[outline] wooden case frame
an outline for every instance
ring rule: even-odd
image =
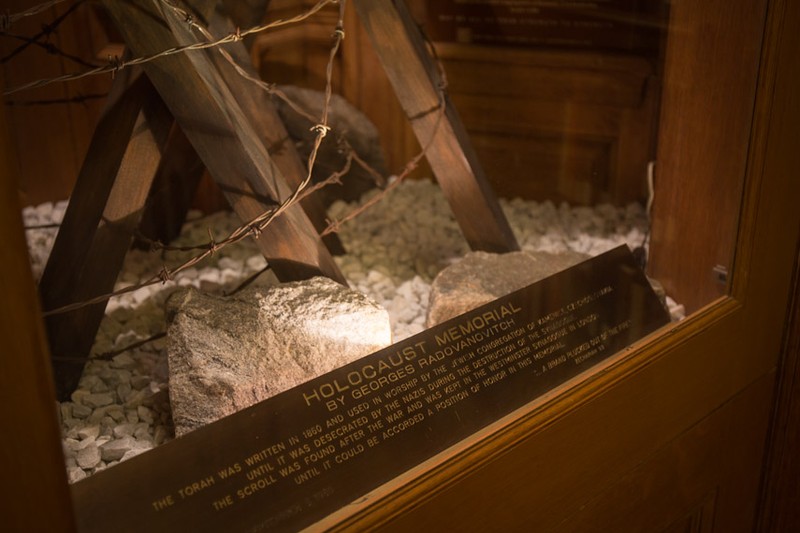
[[[785,473],[772,465],[786,465],[786,423],[797,423],[797,315],[788,312],[798,305],[796,274],[800,213],[795,204],[800,195],[800,155],[793,143],[800,133],[800,71],[795,51],[800,47],[800,7],[797,2],[774,0],[764,5],[766,16],[745,21],[763,29],[747,155],[733,170],[745,176],[729,293],[696,311],[690,318],[615,355],[585,378],[563,385],[327,518],[312,529],[346,530],[379,527],[388,531],[446,527],[451,530],[508,530],[523,527],[535,531],[639,530],[656,525],[665,532],[695,524],[695,530],[732,531],[766,528],[791,514],[791,499],[779,489]],[[4,521],[14,530],[73,532],[72,510],[63,464],[49,365],[36,295],[26,256],[18,203],[12,180],[4,179],[0,196],[1,233],[11,252],[0,266],[3,296],[0,325],[6,345],[0,376],[3,420],[22,436],[2,443],[3,466],[13,494],[3,500]],[[655,486],[674,487],[677,482],[683,490],[663,499]],[[0,145],[6,164],[13,159],[7,136]],[[767,440],[772,413],[784,426],[772,428],[773,440]],[[753,500],[759,492],[763,472],[765,498]],[[692,175],[691,161],[681,171]],[[743,97],[730,91],[723,98]],[[703,116],[686,119],[701,124]],[[641,486],[653,490],[642,496]],[[797,461],[787,463],[797,472]],[[687,472],[664,465],[685,467]]]

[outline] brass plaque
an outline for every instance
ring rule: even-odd
[[[624,245],[444,323],[72,485],[75,508],[80,532],[134,531],[138,532],[211,531],[241,532],[292,531],[306,527],[452,445],[667,323],[670,319]]]
[[[512,1],[473,0],[438,0],[426,3],[426,32],[435,41],[498,45],[594,49],[614,51],[626,51],[653,52],[657,50],[658,42],[657,22],[663,3],[658,0],[519,0]]]

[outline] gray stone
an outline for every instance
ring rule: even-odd
[[[144,427],[140,427],[135,430],[134,437],[139,441],[145,441],[152,442],[153,440],[152,436],[150,433],[150,429],[147,424],[143,424]]]
[[[145,422],[149,423],[153,423],[153,415],[152,410],[145,406],[140,406],[137,408],[137,412],[139,419]]]
[[[84,398],[90,394],[88,390],[81,389],[77,389],[71,394],[70,398],[73,403],[77,405],[83,405]]]
[[[138,411],[135,409],[128,409],[126,412],[126,419],[128,423],[135,423],[139,422]]]
[[[178,290],[168,301],[168,323],[169,393],[176,435],[180,435],[251,405],[371,353],[392,343],[388,312],[359,292],[344,287],[326,278],[318,277],[307,281],[288,283],[271,287],[253,287],[227,298],[202,294],[193,289]]]
[[[136,443],[134,438],[126,435],[118,439],[112,440],[104,444],[100,448],[100,452],[102,456],[102,460],[107,462],[119,460],[129,451],[135,447]]]
[[[81,449],[80,440],[76,438],[69,437],[62,440],[62,447],[65,451],[65,454],[67,451],[71,452],[70,455],[74,455],[77,450]]]
[[[495,254],[483,252],[470,252],[460,261],[442,270],[432,283],[426,325],[431,327],[538,281],[588,259],[588,255],[577,252],[569,251],[560,253],[538,252],[514,252],[503,254]]]
[[[88,406],[96,408],[106,406],[112,404],[114,400],[112,394],[105,392],[95,393],[87,395],[83,398],[83,403]]]
[[[132,436],[137,427],[137,423],[124,423],[118,425],[113,428],[113,434],[115,438],[121,438],[125,436]]]
[[[70,466],[67,470],[68,479],[69,483],[74,483],[83,479],[87,477],[86,473],[81,467],[75,466]]]
[[[149,388],[149,387],[138,390],[135,390],[130,393],[125,401],[124,406],[125,409],[135,409],[142,405],[146,398],[150,397],[152,393]]]
[[[96,466],[101,460],[101,453],[95,441],[92,441],[85,447],[77,451],[76,458],[78,466],[84,469],[90,469]]]
[[[61,423],[67,419],[73,418],[72,409],[72,404],[69,402],[65,402],[60,404],[59,405],[58,413],[59,415],[59,423]]]
[[[124,421],[126,419],[124,410],[121,405],[109,405],[106,410],[106,415],[113,419],[117,423]]]
[[[154,445],[159,445],[167,441],[170,437],[169,432],[166,427],[162,425],[159,425],[155,427],[153,438]]]
[[[114,368],[127,369],[129,370],[134,368],[138,365],[131,355],[127,353],[123,353],[114,357],[112,361],[110,366]]]
[[[377,130],[373,124],[366,116],[340,96],[335,94],[331,97],[328,120],[328,125],[333,129],[324,139],[320,146],[312,175],[315,182],[322,181],[332,173],[343,169],[346,159],[341,143],[342,139],[355,150],[359,157],[382,176],[386,175],[386,165]],[[359,199],[363,193],[377,185],[384,187],[383,179],[372,175],[355,162],[342,180],[342,185],[330,185],[319,191],[326,205],[338,199],[350,202]],[[290,136],[294,141],[304,162],[308,160],[317,133],[311,130],[315,124],[281,99],[275,97],[276,106]],[[282,92],[302,109],[314,117],[321,117],[324,103],[324,92],[293,86],[279,86],[278,90]]]
[[[93,425],[91,426],[87,426],[82,428],[78,430],[78,436],[83,440],[89,439],[89,438],[93,439],[97,439],[100,434],[100,427],[97,425]]]
[[[153,447],[135,447],[128,451],[120,458],[120,462],[127,460],[140,454]]]
[[[92,414],[92,408],[84,405],[78,404],[73,404],[72,409],[72,415],[76,418],[82,418],[80,419],[86,418]]]
[[[120,401],[123,402],[127,401],[127,400],[130,395],[132,391],[132,387],[130,383],[120,383],[117,387],[117,395]]]
[[[136,375],[131,378],[131,384],[134,389],[139,390],[143,389],[149,385],[152,379],[148,376]]]

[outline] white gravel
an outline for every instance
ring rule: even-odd
[[[429,181],[407,181],[377,206],[345,225],[339,235],[349,254],[335,259],[352,287],[373,298],[389,310],[395,342],[423,330],[431,281],[442,268],[462,257],[469,250],[437,185]],[[68,477],[74,482],[160,444],[173,437],[167,390],[167,368],[164,338],[107,359],[88,362],[79,387],[68,402],[59,404]],[[647,225],[644,208],[636,203],[620,209],[606,204],[591,208],[516,200],[501,200],[501,205],[523,250],[560,251],[570,249],[595,256],[625,242],[635,248],[643,243]],[[223,249],[200,266],[185,271],[172,283],[147,287],[111,300],[91,353],[97,355],[110,352],[165,330],[163,303],[176,286],[192,285],[208,292],[222,292],[234,288],[245,278],[266,266],[251,239]],[[184,254],[130,251],[116,287],[138,282],[159,271],[164,264],[175,266]],[[208,242],[208,227],[218,238],[235,229],[239,220],[226,211],[188,223],[177,244]],[[28,230],[27,234],[33,271],[40,277],[57,229]],[[61,221],[67,202],[25,208],[23,215],[27,227]],[[329,210],[329,218],[338,218],[354,207],[340,202]],[[668,298],[673,317],[680,318],[683,309]],[[272,283],[271,276],[263,275],[256,283]]]

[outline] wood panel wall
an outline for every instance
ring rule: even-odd
[[[28,204],[61,198],[70,187],[88,141],[94,102],[57,108],[12,106],[0,109],[2,178],[0,193],[0,231],[14,252],[2,262],[3,303],[1,325],[4,338],[10,342],[0,375],[4,421],[22,429],[28,440],[6,440],[2,451],[4,472],[15,482],[15,496],[3,500],[4,521],[14,530],[72,531],[72,520],[55,420],[46,353],[34,290],[26,264],[16,191]],[[727,198],[714,200],[715,189],[699,191],[683,181],[678,167],[666,171],[662,165],[659,175],[659,188],[663,205],[660,217],[665,245],[654,266],[658,273],[680,272],[679,257],[669,258],[669,242],[698,260],[689,274],[672,277],[671,286],[681,288],[688,299],[692,287],[714,287],[706,274],[718,251],[714,245],[707,255],[701,248],[698,228],[712,227],[724,237],[736,231],[729,226],[725,231],[717,223],[736,211],[737,182],[719,182],[717,190]],[[781,445],[773,448],[772,481],[782,490],[768,495],[774,505],[762,524],[763,531],[797,528],[797,479],[796,431],[800,417],[797,410],[798,298],[795,284],[795,310],[786,351],[788,364],[782,378],[780,397],[786,405],[776,418],[774,437]],[[733,48],[750,54],[761,36],[729,29],[728,37],[704,33],[702,20],[725,13],[738,6],[682,2],[673,2],[681,9],[698,9],[698,27],[679,29],[687,39],[684,54],[703,53],[690,67],[688,80],[701,80],[705,68],[722,69],[731,82],[717,91],[743,90],[739,83],[753,81],[754,58],[731,54],[726,57],[719,51]],[[737,109],[730,118],[712,101],[692,103],[693,86],[690,82],[672,94],[678,114],[715,113],[719,120],[710,120],[699,143],[682,157],[694,158],[719,142],[718,135],[749,130],[748,109]],[[3,83],[8,86],[69,69],[61,59],[45,57],[40,61],[3,63]],[[342,92],[371,105],[380,114],[381,99],[389,99],[384,91],[371,94],[357,78],[344,76]],[[35,98],[61,98],[90,93],[90,89],[56,86],[36,93]],[[723,143],[729,150],[710,158],[742,157],[748,142],[740,137],[733,143]],[[798,151],[781,147],[786,160],[774,157],[782,169],[790,169]],[[343,65],[344,73],[372,76],[367,58],[358,70],[355,65]],[[781,72],[793,72],[792,88],[797,88],[797,54]],[[27,7],[31,3],[16,0],[6,3],[11,12]],[[791,31],[798,27],[797,3],[792,6]],[[737,14],[738,21],[761,16],[758,9],[753,13]],[[358,49],[358,33],[349,33],[347,42]],[[693,213],[701,215],[668,228],[669,224]],[[400,142],[392,154],[413,149]],[[723,246],[723,258],[730,259],[732,250]],[[66,30],[53,37],[67,41]],[[22,403],[31,407],[23,412],[15,408]],[[4,57],[9,51],[8,41],[2,43]],[[36,22],[25,31],[38,32]],[[755,91],[755,87],[744,85],[744,91]],[[392,111],[384,111],[389,118],[397,115]],[[39,68],[48,67],[46,72],[37,74]],[[785,125],[790,133],[798,128]],[[737,69],[750,69],[750,75]],[[723,37],[722,44],[713,37]],[[663,128],[676,128],[668,123]]]
[[[655,131],[659,90],[657,57],[640,55],[570,50],[478,46],[437,42],[432,45],[446,73],[449,93],[466,127],[482,165],[498,195],[588,205],[606,201],[623,206],[630,201],[645,201],[647,164],[655,155]],[[395,167],[412,157],[419,148],[357,20],[351,16],[348,20],[348,37],[343,55],[343,94],[377,124],[389,156]],[[426,15],[425,2],[410,1],[411,10],[422,24]]]
[[[108,92],[111,80],[109,74],[67,83],[59,83],[10,95],[5,98],[7,120],[12,133],[10,141],[18,160],[12,172],[18,176],[18,189],[23,205],[66,199],[70,193],[104,102],[102,96]],[[87,66],[61,55],[54,54],[43,46],[29,45],[22,52],[16,50],[26,44],[22,37],[34,37],[61,17],[65,18],[42,42],[53,50],[57,49],[90,63],[99,65],[107,62],[105,48],[108,42],[92,3],[63,2],[35,16],[25,18],[12,25],[8,34],[0,37],[0,54],[3,58],[0,73],[0,83],[5,89],[32,81],[87,70]],[[11,13],[18,13],[38,4],[29,0],[10,0],[3,6]],[[55,104],[47,101],[87,98],[83,101]]]
[[[0,360],[0,415],[6,427],[0,453],[0,462],[7,485],[6,494],[0,501],[4,531],[53,531],[71,533],[75,531],[72,509],[61,447],[61,430],[57,421],[53,378],[39,305],[26,251],[15,172],[16,155],[4,108],[0,106],[0,237],[6,249],[0,264],[0,336],[4,340]]]
[[[691,312],[729,291],[730,281],[724,273],[731,272],[741,202],[745,163],[748,155],[756,89],[756,78],[761,58],[762,26],[751,21],[764,21],[767,0],[732,3],[721,1],[694,2],[684,1],[673,2],[669,37],[673,44],[666,58],[665,77],[674,81],[663,89],[656,175],[656,185],[651,242],[650,275],[661,281],[667,292]]]
[[[436,43],[436,48],[449,78],[449,92],[467,128],[486,173],[499,195],[587,204],[607,201],[619,204],[644,199],[646,164],[653,158],[658,82],[654,58],[575,51],[550,51]],[[93,100],[65,105],[10,106],[9,117],[19,162],[24,205],[68,198],[104,100]],[[362,111],[378,126],[390,173],[399,173],[420,148],[353,9],[348,9],[345,27],[347,37],[335,65],[334,89]],[[253,57],[263,78],[271,82],[322,89],[338,7],[331,5],[305,22],[256,35],[250,44]],[[64,50],[98,64],[107,60],[109,46],[116,38],[96,9],[87,2],[70,15],[52,37],[52,43]],[[86,68],[63,57],[53,56],[34,46],[24,54],[3,64],[3,83],[7,86]],[[110,78],[106,75],[16,94],[10,100],[66,99],[108,92]],[[268,19],[288,18],[316,4],[313,0],[275,0],[270,3]],[[33,36],[42,22],[49,22],[70,8],[68,2],[21,23],[14,31]],[[200,189],[198,205],[210,211],[224,206],[215,187],[206,182]],[[411,1],[409,7],[420,22],[426,18],[425,2]],[[16,42],[6,38],[0,42],[6,55]],[[423,164],[414,176],[431,177],[430,169]],[[31,2],[15,0],[9,9],[21,10]]]
[[[483,46],[437,43],[436,47],[448,76],[452,98],[472,137],[473,142],[498,194],[504,196],[586,205],[608,202],[619,205],[646,199],[646,176],[648,162],[654,158],[653,130],[657,100],[656,65],[646,57],[579,51],[562,51],[527,49],[500,49]]]

